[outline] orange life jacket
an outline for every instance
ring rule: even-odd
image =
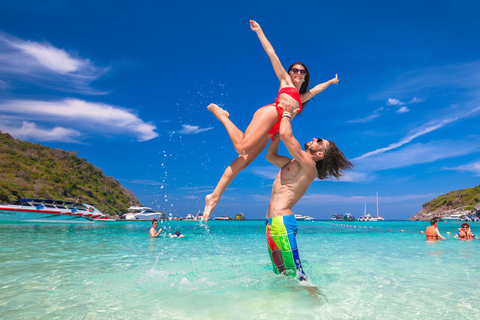
[[[430,240],[436,240],[440,238],[437,235],[436,237],[435,230],[436,228],[433,226],[428,226],[426,230],[426,238]]]
[[[457,229],[459,230],[459,237],[462,239],[473,239],[473,235],[470,228],[465,232],[462,228]]]

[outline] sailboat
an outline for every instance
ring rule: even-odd
[[[377,209],[377,213],[376,217],[373,218],[377,219],[374,221],[384,221],[385,219],[383,217],[379,216],[378,207],[378,191],[376,194],[376,201]]]
[[[376,194],[376,199],[377,213],[375,217],[374,217],[366,212],[366,202],[365,205],[364,215],[357,220],[359,221],[374,221],[372,222],[379,221],[383,221],[385,220],[383,217],[379,216],[378,205],[378,191]]]

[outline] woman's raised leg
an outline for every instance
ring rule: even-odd
[[[247,155],[262,141],[264,137],[268,135],[270,128],[274,125],[278,118],[278,114],[276,108],[272,105],[271,107],[261,108],[255,113],[250,123],[245,132],[245,134],[235,126],[229,118],[229,113],[218,106],[214,104],[211,104],[206,108],[210,111],[220,120],[225,127],[236,151],[240,155]]]
[[[238,173],[250,164],[258,155],[265,147],[268,143],[270,138],[267,134],[255,148],[251,150],[250,154],[246,155],[240,155],[233,161],[231,165],[226,168],[221,178],[218,183],[213,192],[205,197],[205,207],[203,213],[203,219],[207,222],[212,212],[215,208],[223,193]]]

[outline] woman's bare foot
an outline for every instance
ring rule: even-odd
[[[206,108],[210,111],[211,111],[220,121],[222,117],[226,117],[227,118],[229,117],[229,113],[225,110],[221,108],[217,105],[212,103]]]
[[[214,199],[211,193],[205,197],[205,202],[206,204],[203,213],[203,220],[206,222],[208,222],[209,217],[216,206],[218,202],[218,199]]]

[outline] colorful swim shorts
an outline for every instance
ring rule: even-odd
[[[301,265],[296,240],[296,234],[298,231],[296,220],[293,214],[286,216],[281,216],[267,219],[266,231],[266,235],[269,252],[275,274],[286,274],[294,277],[298,277],[300,281],[306,280],[307,278]]]

